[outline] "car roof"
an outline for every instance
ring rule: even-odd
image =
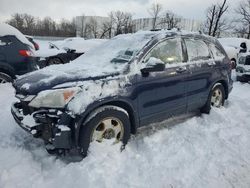
[[[9,36],[14,36],[20,41],[25,44],[26,44],[32,48],[33,50],[33,47],[32,42],[31,44],[28,40],[20,31],[13,27],[9,25],[4,23],[0,23],[0,37]]]

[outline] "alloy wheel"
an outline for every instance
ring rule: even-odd
[[[93,132],[91,141],[94,141],[101,142],[105,139],[109,140],[111,139],[115,139],[115,143],[118,143],[122,139],[124,134],[124,130],[122,122],[118,119],[113,117],[109,117],[104,119],[98,123]]]
[[[223,106],[222,105],[223,94],[221,90],[221,89],[218,88],[214,90],[211,98],[211,105],[217,107]]]

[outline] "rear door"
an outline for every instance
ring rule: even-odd
[[[140,118],[141,124],[147,124],[152,122],[159,121],[163,120],[163,119],[186,111],[187,104],[186,91],[186,80],[188,73],[186,65],[183,58],[182,43],[181,38],[172,38],[161,42],[154,46],[146,56],[144,60],[145,65],[151,61],[159,61],[164,62],[166,66],[165,71],[159,72],[149,73],[149,75],[145,77],[142,75],[138,75],[137,81],[138,105],[138,110]]]
[[[188,86],[187,87],[187,92],[188,110],[191,111],[193,110],[201,107],[206,103],[209,92],[210,87],[213,81],[213,75],[216,74],[216,63],[210,51],[207,43],[203,40],[199,38],[193,38],[189,37],[191,38],[184,38],[184,39],[186,46],[186,50],[188,58],[189,69],[190,73],[187,79]]]

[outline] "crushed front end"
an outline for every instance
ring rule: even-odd
[[[39,108],[35,108],[28,106],[35,96],[31,96],[16,95],[20,102],[13,103],[11,108],[11,112],[15,120],[21,128],[33,135],[34,137],[43,139],[45,143],[47,150],[66,149],[70,149],[74,146],[73,139],[73,135],[74,119],[63,110],[65,109]]]

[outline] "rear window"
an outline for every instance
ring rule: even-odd
[[[185,41],[186,46],[188,55],[189,62],[190,61],[208,60],[212,58],[211,57],[208,46],[207,45],[204,41],[195,39],[184,39]]]
[[[5,46],[10,44],[11,43],[10,39],[9,39],[6,37],[0,37],[0,46]]]

